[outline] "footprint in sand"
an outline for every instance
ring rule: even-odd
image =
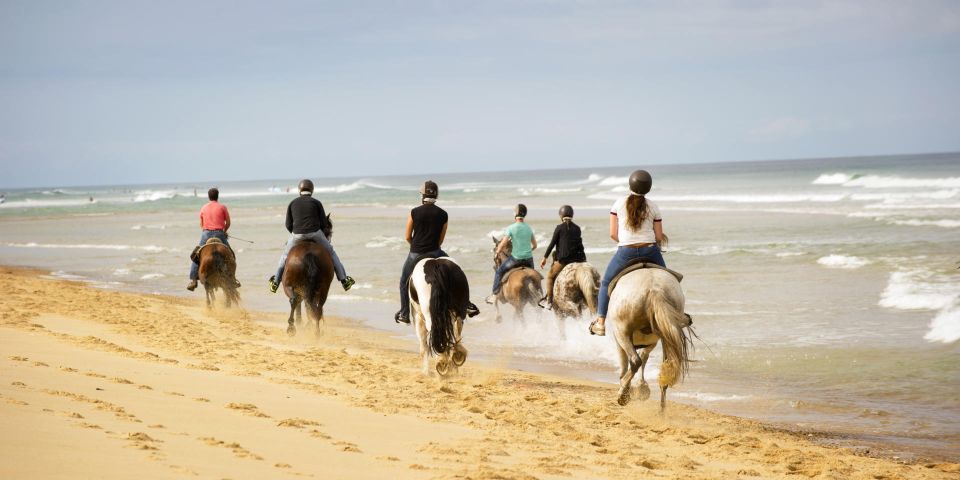
[[[226,408],[240,411],[247,415],[256,417],[269,418],[270,416],[259,411],[258,407],[252,404],[238,403],[227,403]]]

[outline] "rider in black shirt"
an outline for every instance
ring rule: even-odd
[[[586,262],[585,254],[580,227],[572,222],[573,208],[567,204],[560,208],[561,224],[556,226],[551,241],[546,250],[540,265],[543,269],[554,247],[557,249],[555,259],[547,275],[547,287],[546,294],[540,302],[541,308],[552,303],[554,282],[556,277],[565,266],[571,263]]]
[[[436,183],[428,180],[423,185],[420,190],[422,204],[412,209],[406,225],[405,238],[410,245],[410,251],[403,265],[399,286],[401,301],[401,309],[395,314],[395,322],[400,323],[410,323],[409,316],[409,297],[408,284],[409,278],[416,264],[421,258],[428,257],[436,258],[448,256],[441,248],[448,227],[448,216],[447,212],[435,204],[438,196],[438,187]],[[479,313],[475,305],[470,303],[466,311],[471,317]]]

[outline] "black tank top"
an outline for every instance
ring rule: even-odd
[[[410,249],[411,253],[425,253],[434,251],[440,249],[440,236],[444,226],[448,220],[448,214],[441,208],[433,204],[424,204],[411,210],[411,215],[413,222],[413,235]]]

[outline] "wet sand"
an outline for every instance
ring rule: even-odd
[[[737,478],[934,479],[959,477],[960,464],[940,461],[902,461],[818,443],[815,438],[671,402],[661,417],[653,400],[617,407],[613,385],[502,369],[468,360],[458,376],[445,380],[421,375],[410,343],[343,319],[329,318],[319,340],[307,327],[294,339],[263,322],[284,326],[285,315],[238,310],[206,310],[198,300],[101,290],[76,282],[44,278],[42,272],[0,267],[0,432],[0,477],[9,478],[518,478]]]

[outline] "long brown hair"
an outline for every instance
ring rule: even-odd
[[[634,231],[638,231],[648,214],[648,207],[644,195],[635,195],[631,194],[628,198],[626,204],[627,220],[626,224],[629,230]]]

